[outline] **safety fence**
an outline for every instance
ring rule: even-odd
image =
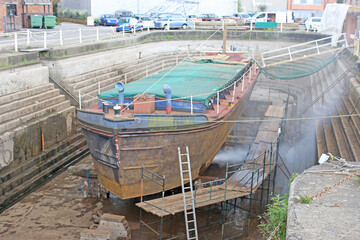
[[[76,29],[66,30],[43,30],[34,30],[28,29],[24,31],[15,32],[3,34],[0,34],[0,49],[12,50],[18,53],[19,49],[26,50],[33,48],[42,48],[46,49],[49,47],[60,46],[72,44],[79,44],[103,40],[109,40],[117,38],[122,38],[129,37],[148,32],[152,30],[148,25],[145,29],[142,25],[136,25],[131,28],[126,28],[124,24],[123,27],[118,27],[114,26],[110,27],[81,27]],[[195,29],[195,23],[188,23],[189,28]],[[169,31],[171,28],[166,28],[162,31]]]

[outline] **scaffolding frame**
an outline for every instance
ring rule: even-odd
[[[275,190],[275,181],[278,158],[279,136],[274,143],[273,141],[265,152],[252,161],[233,164],[226,163],[226,173],[225,178],[213,180],[204,183],[194,184],[194,193],[196,212],[207,211],[207,219],[206,224],[202,226],[198,226],[199,230],[218,224],[221,224],[221,240],[230,240],[244,235],[248,236],[250,229],[252,201],[260,201],[260,214],[268,203],[271,188]],[[144,219],[144,210],[140,207],[140,216],[139,239],[141,239],[142,229],[144,226],[157,235],[157,239],[166,239],[173,240],[182,238],[186,238],[186,234],[173,236],[173,225],[175,214],[169,212],[164,208],[165,188],[165,176],[163,177],[142,166],[141,188],[143,189],[144,179],[148,179],[162,188],[161,197],[161,207],[154,205],[147,201],[143,201],[143,196],[141,196],[141,202],[145,203],[151,206],[168,213],[170,219],[165,219],[164,214],[160,216],[158,221],[153,221],[151,212],[149,224]],[[248,177],[249,189],[237,189],[233,185],[229,184],[230,177],[245,170],[246,172],[244,177]],[[225,237],[226,233],[225,228],[231,224],[235,224],[240,220],[244,220],[247,226],[245,231],[231,236]],[[209,188],[209,195],[208,199],[200,201],[196,201],[196,194],[198,189]],[[237,208],[247,213],[247,216],[241,215],[230,221],[226,219],[232,211],[235,213]],[[227,199],[227,194],[230,190],[245,193],[242,197]],[[215,186],[223,186],[223,195],[214,198],[212,194]],[[210,212],[216,210],[220,210],[220,215],[216,221],[210,221]],[[164,230],[164,224],[170,221],[170,231],[165,237]],[[196,204],[212,201],[217,200],[219,201],[206,206],[196,207]],[[256,199],[253,195],[256,190],[261,190],[260,199]],[[239,205],[243,200],[247,200],[248,204],[244,207]]]

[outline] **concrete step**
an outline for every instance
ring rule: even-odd
[[[345,156],[341,155],[341,157],[350,161],[352,160],[356,161],[360,161],[360,142],[357,136],[356,135],[356,129],[349,119],[349,117],[342,117],[344,118],[340,118],[337,120],[341,121],[342,127],[346,135],[346,141],[344,141],[349,149],[352,156]],[[342,101],[337,104],[338,111],[340,115],[347,115],[348,113],[346,109],[345,105]],[[341,139],[337,140],[339,141],[340,140],[341,142]]]
[[[67,82],[70,84],[78,83],[88,79],[95,78],[99,76],[109,74],[107,73],[115,72],[121,70],[122,67],[124,67],[123,64],[116,64],[118,65],[113,65],[109,67],[97,69],[93,71],[89,72],[79,75],[74,76],[63,80],[65,81],[63,82]]]
[[[141,79],[142,77],[137,76],[140,74],[144,74],[144,78],[146,75],[146,67],[148,67],[148,74],[150,75],[152,74],[160,71],[163,70],[162,65],[163,64],[154,63],[144,66],[140,67],[131,71],[127,72],[127,78],[128,80],[135,79]],[[169,60],[164,63],[164,69],[175,65],[177,61],[173,60]]]
[[[95,96],[93,95],[97,96],[98,92],[98,83],[94,83],[96,84],[89,85],[77,90],[77,91],[81,91],[82,98],[84,98],[81,100],[86,100],[91,98]],[[100,90],[103,91],[105,86],[112,85],[114,89],[115,85],[115,83],[119,82],[122,80],[122,76],[120,75],[118,76],[117,76],[103,80],[100,84]]]
[[[29,105],[35,104],[41,102],[54,96],[58,96],[60,93],[61,92],[57,89],[53,89],[48,91],[31,96],[25,98],[5,104],[0,106],[0,115],[4,113],[12,111],[23,107]]]
[[[358,116],[351,116],[350,118],[350,122],[351,122],[356,136],[359,142],[360,142],[360,117]],[[354,109],[354,105],[351,100],[347,97],[343,98],[343,100],[347,113],[350,114],[359,114],[359,113],[355,107]]]
[[[94,84],[98,84],[98,82],[102,82],[104,80],[115,77],[121,75],[121,71],[120,70],[116,70],[105,74],[99,75],[95,77],[86,79],[80,82],[73,83],[69,85],[68,89],[73,92],[77,92],[78,90],[90,85]]]
[[[336,144],[338,148],[339,152],[339,154],[342,158],[350,160],[353,160],[349,143],[350,138],[349,137],[349,131],[345,131],[345,130],[341,121],[339,118],[331,118],[331,121],[333,129],[333,133],[336,140]]]
[[[4,207],[10,203],[21,199],[28,193],[35,189],[40,185],[45,182],[50,178],[52,178],[72,164],[75,163],[88,154],[88,149],[86,143],[84,139],[78,141],[72,145],[66,148],[58,154],[52,158],[46,161],[46,163],[38,167],[38,173],[31,177],[26,181],[16,186],[9,185],[0,188],[3,195],[0,196],[0,208]],[[18,179],[18,183],[22,182]],[[28,178],[31,174],[27,176]],[[15,184],[15,180],[13,183]],[[33,171],[36,172],[36,170]]]
[[[4,133],[5,132],[10,131],[22,125],[27,125],[25,124],[29,122],[37,119],[43,117],[56,113],[69,107],[70,105],[70,101],[64,101],[54,105],[37,111],[32,113],[4,123],[0,124],[0,134]]]
[[[53,84],[49,84],[51,83],[47,84],[36,87],[26,90],[15,93],[10,94],[2,96],[0,96],[0,105],[3,105],[8,103],[17,101],[21,99],[36,95],[54,89],[54,88]]]
[[[58,95],[49,99],[43,99],[43,100],[33,104],[29,104],[29,105],[24,107],[15,109],[12,111],[4,113],[0,115],[0,123],[4,123],[12,120],[18,118],[25,116],[32,113],[48,107],[56,104],[61,102],[65,100],[65,96],[61,95],[58,94]]]

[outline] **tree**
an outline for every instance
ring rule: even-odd
[[[238,0],[237,10],[238,12],[242,12],[243,10],[241,0]]]
[[[265,12],[267,9],[267,5],[263,4],[265,5],[259,5],[258,8],[260,12]]]

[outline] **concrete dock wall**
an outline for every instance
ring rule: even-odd
[[[28,89],[45,84],[49,82],[48,73],[48,67],[42,67],[41,64],[36,64],[34,65],[30,65],[22,67],[11,69],[0,72],[0,82],[1,80],[0,96],[13,93],[24,90]]]

